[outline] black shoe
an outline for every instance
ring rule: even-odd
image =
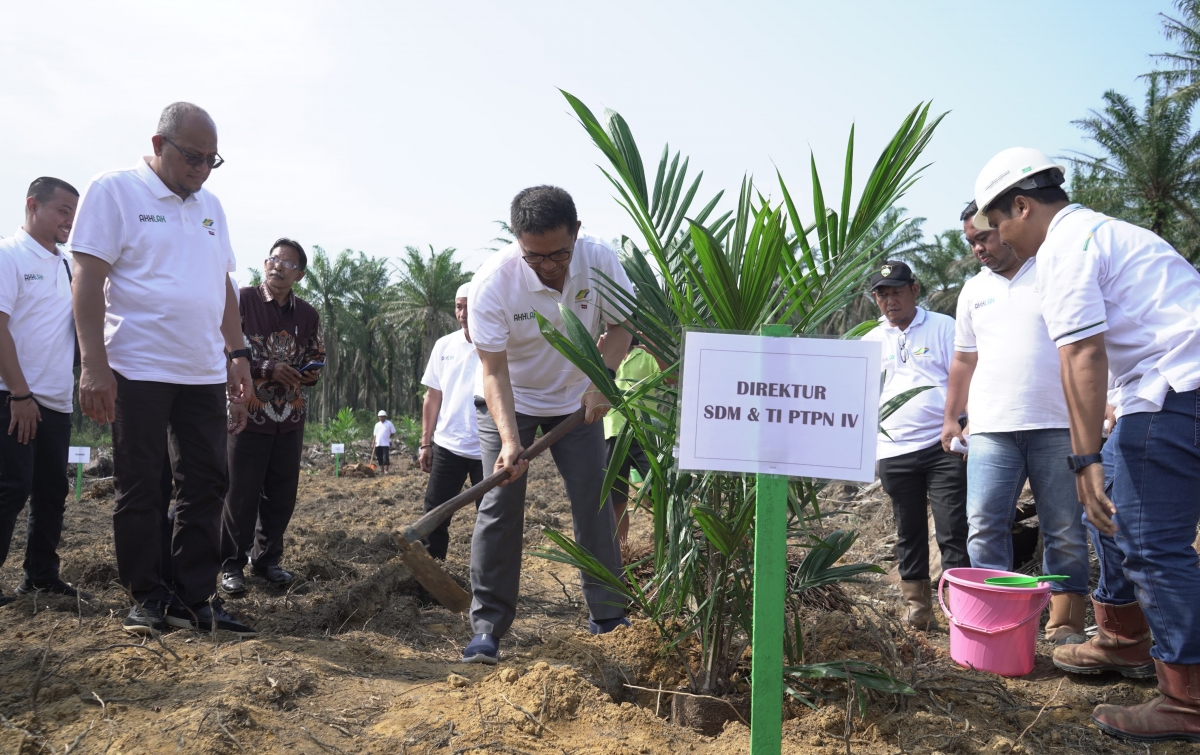
[[[123,623],[123,629],[128,632],[140,635],[155,635],[165,630],[166,626],[163,615],[161,604],[155,601],[149,601],[139,606],[133,606]]]
[[[275,586],[290,584],[294,578],[292,574],[277,565],[261,566],[253,566],[253,572],[257,575],[263,578]]]
[[[92,596],[88,593],[79,591],[74,587],[56,577],[50,581],[35,583],[26,578],[18,585],[15,591],[20,595],[24,595],[41,592],[86,600]]]
[[[202,603],[190,609],[176,602],[172,602],[165,615],[165,621],[169,626],[211,633],[215,619],[216,630],[230,632],[240,637],[250,637],[256,635],[256,630],[242,623],[224,610],[219,599],[215,599],[208,603]]]
[[[0,592],[0,607],[10,604],[16,600],[15,596],[7,596]]]
[[[220,584],[222,590],[227,594],[233,596],[238,596],[243,595],[246,591],[246,585],[244,573],[240,568],[236,571],[232,571],[223,573]]]

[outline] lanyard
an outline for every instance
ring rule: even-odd
[[[1069,205],[1061,211],[1049,228],[1047,232],[1047,236],[1054,231],[1061,222],[1064,219],[1070,214],[1079,210],[1084,209],[1083,205],[1079,203],[1074,203]]]

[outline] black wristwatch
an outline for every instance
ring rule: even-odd
[[[1067,458],[1068,467],[1076,474],[1080,474],[1085,467],[1095,464],[1102,463],[1102,455],[1098,453],[1085,455],[1069,455]]]
[[[229,352],[228,357],[230,362],[237,358],[246,358],[248,361],[252,355],[251,349],[245,348],[244,349],[240,349]]]

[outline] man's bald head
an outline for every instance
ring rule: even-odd
[[[160,117],[156,133],[174,140],[185,127],[185,122],[193,117],[204,119],[215,131],[215,123],[207,111],[197,105],[186,102],[175,102],[165,107]]]
[[[175,102],[164,108],[159,120],[157,133],[151,138],[155,154],[150,166],[169,189],[184,198],[200,190],[213,168],[222,162],[217,152],[217,131],[213,119],[203,108],[188,102]]]

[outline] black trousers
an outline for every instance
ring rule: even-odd
[[[7,399],[9,392],[0,390],[0,566],[6,561],[17,517],[28,502],[26,552],[23,567],[26,579],[37,585],[59,578],[59,564],[57,550],[60,540],[66,499],[69,489],[66,473],[71,427],[71,414],[51,410],[39,405],[42,420],[37,427],[35,438],[27,444],[19,443],[15,432],[8,434],[11,414]]]
[[[611,490],[612,501],[615,506],[624,505],[628,500],[628,491],[629,487],[628,478],[632,469],[636,468],[643,479],[648,474],[650,467],[644,451],[636,439],[631,442],[626,456],[618,471]],[[615,449],[616,437],[606,439],[606,463],[611,464]]]
[[[249,554],[250,561],[257,567],[278,566],[283,553],[285,532],[295,509],[303,439],[303,427],[280,434],[268,434],[246,431],[230,438],[228,446],[229,487],[225,499],[221,526],[223,572],[239,571],[247,562],[247,552],[253,539],[253,549]]]
[[[477,484],[483,479],[482,460],[462,457],[434,443],[432,449],[432,466],[424,501],[424,511],[428,512],[461,492],[468,477],[472,485]],[[445,520],[432,532],[424,543],[432,556],[441,560],[445,560],[448,550],[450,517]],[[480,501],[475,501],[477,509]]]
[[[935,534],[941,555],[942,570],[971,566],[966,545],[968,533],[966,506],[966,462],[960,456],[944,452],[939,442],[926,449],[879,461],[879,475],[883,489],[891,498],[898,536],[896,554],[900,576],[905,581],[929,579],[928,508],[932,509],[935,526]]]
[[[117,373],[116,419],[113,425],[115,507],[113,515],[115,547],[119,579],[139,602],[166,601],[172,594],[191,607],[204,602],[214,593],[220,564],[220,524],[226,486],[226,458],[227,424],[225,384],[189,385],[129,380]],[[164,564],[163,534],[170,498],[165,493],[163,466],[168,454],[176,491],[169,566]]]

